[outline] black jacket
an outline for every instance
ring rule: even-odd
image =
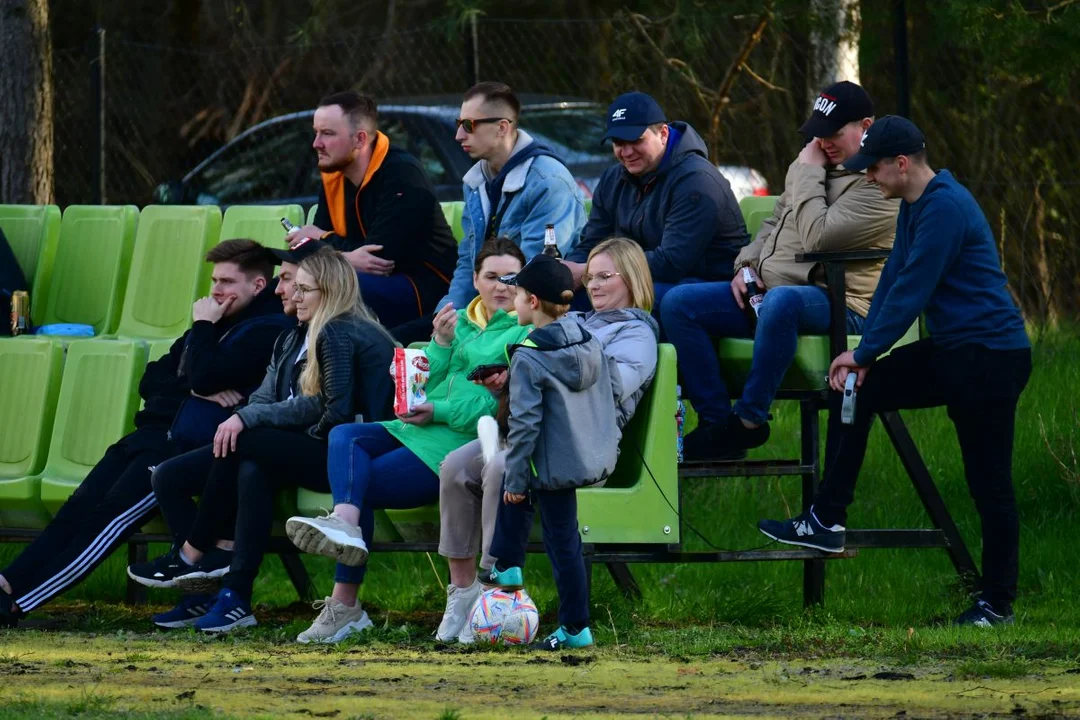
[[[194,392],[202,396],[230,389],[246,394],[258,385],[265,374],[277,336],[290,326],[295,326],[295,320],[283,314],[281,301],[273,293],[274,283],[270,284],[249,305],[234,316],[224,318],[217,323],[198,321],[172,345],[168,354],[148,364],[138,389],[146,405],[135,416],[135,427],[159,427],[167,430],[172,424],[181,404]],[[250,324],[234,341],[221,346],[220,341],[232,330],[246,322]]]
[[[684,122],[669,123],[671,148],[657,170],[642,177],[631,175],[618,163],[603,173],[594,192],[592,210],[578,245],[567,259],[583,263],[594,245],[611,236],[623,236],[637,241],[645,251],[654,282],[677,283],[686,278],[713,280],[731,280],[736,256],[749,239],[740,209],[728,182],[707,159],[707,148],[698,134]]]
[[[371,244],[384,246],[377,256],[395,262],[395,273],[409,273],[425,266],[443,276],[448,283],[453,274],[458,254],[457,243],[447,223],[430,181],[418,160],[407,152],[391,145],[361,192],[348,178],[343,178],[344,198],[333,198],[333,205],[343,202],[347,233],[345,237],[333,232],[322,239],[339,250],[348,251]],[[333,229],[332,215],[326,194],[326,185],[324,177],[314,224],[323,229]]]
[[[388,334],[374,323],[360,318],[338,317],[326,324],[316,344],[322,388],[318,396],[303,396],[299,389],[299,375],[307,361],[295,362],[307,331],[306,324],[281,335],[275,343],[272,360],[261,385],[250,397],[246,406],[236,412],[247,427],[271,427],[301,429],[314,437],[325,439],[332,428],[340,424],[356,422],[359,415],[366,422],[393,419],[393,383],[388,371],[394,355],[394,344]]]

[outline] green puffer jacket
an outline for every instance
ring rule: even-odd
[[[423,426],[412,425],[396,420],[382,423],[387,431],[437,474],[442,461],[450,452],[477,438],[476,426],[480,416],[496,414],[497,399],[484,387],[466,379],[469,372],[481,364],[506,363],[506,349],[508,345],[522,342],[533,326],[518,326],[516,315],[499,310],[484,326],[480,301],[478,296],[466,310],[459,310],[454,340],[450,347],[441,347],[432,340],[425,349],[430,365],[430,374],[426,390],[428,401],[433,404],[433,421]]]

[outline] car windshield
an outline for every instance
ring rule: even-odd
[[[565,152],[564,161],[570,163],[611,162],[611,156],[601,145],[601,140],[605,132],[605,125],[602,113],[596,108],[549,108],[545,109],[524,109],[522,120],[522,127],[531,134],[549,142],[557,150]]]
[[[309,148],[311,140],[310,118],[297,118],[264,125],[225,147],[221,154],[195,175],[190,182],[200,193],[210,197],[215,204],[227,204],[257,202],[286,195],[293,185],[302,165],[303,157],[297,155],[297,148]]]

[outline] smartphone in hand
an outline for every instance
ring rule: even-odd
[[[467,380],[474,382],[483,380],[500,372],[506,371],[509,367],[505,364],[485,364],[475,367],[467,376]]]

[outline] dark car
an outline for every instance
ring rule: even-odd
[[[249,128],[207,158],[181,180],[161,184],[155,192],[155,202],[167,204],[272,204],[297,203],[306,207],[317,203],[320,182],[313,142],[313,109],[273,118]],[[462,177],[474,163],[454,139],[460,103],[459,97],[441,96],[389,100],[379,105],[379,129],[390,137],[392,143],[418,158],[431,178],[439,201],[462,200]],[[550,144],[569,167],[588,198],[600,175],[613,161],[610,150],[598,143],[604,132],[603,107],[587,101],[539,95],[522,95],[522,127],[535,137]]]

